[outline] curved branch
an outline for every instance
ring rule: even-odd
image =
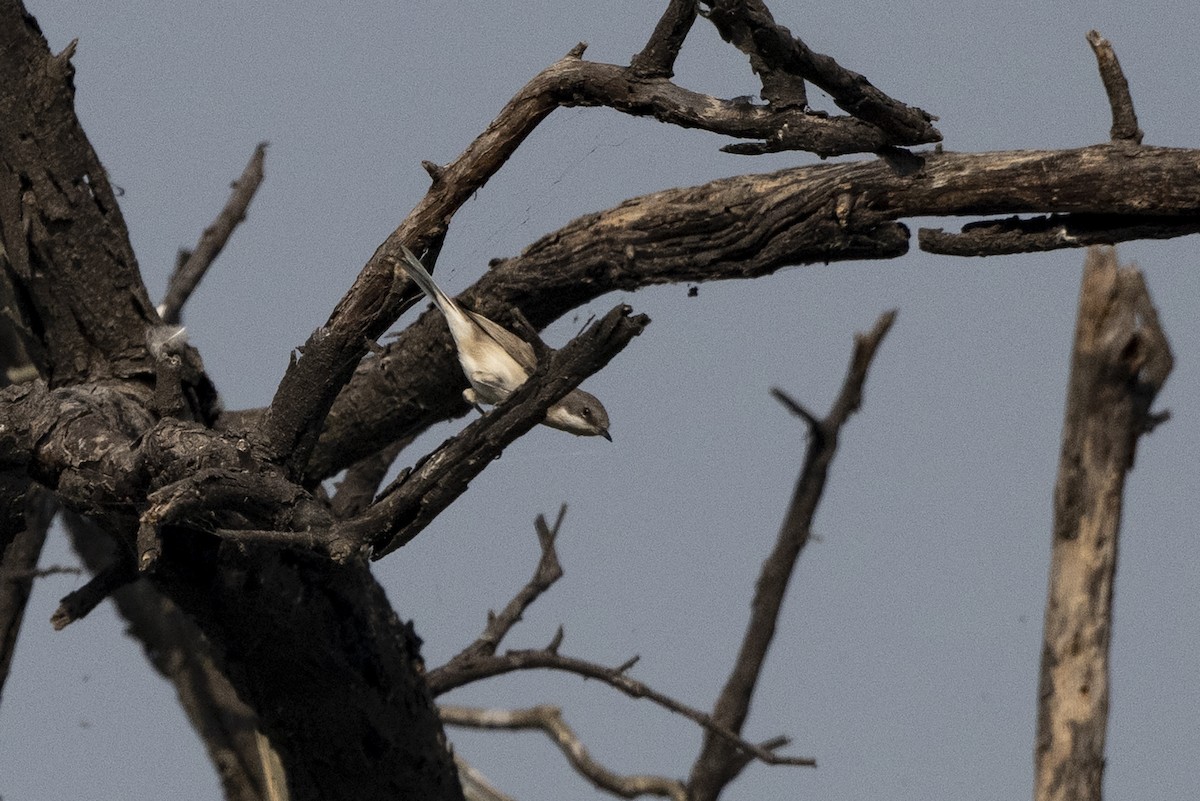
[[[941,136],[931,124],[935,117],[920,109],[908,106],[878,90],[862,75],[842,67],[831,57],[813,52],[786,28],[776,22],[762,0],[707,0],[710,9],[705,15],[725,39],[750,56],[752,66],[762,79],[764,97],[774,105],[803,107],[807,104],[802,81],[807,80],[827,92],[837,105],[855,117],[877,127],[898,144],[903,140],[914,142],[940,141]]]
[[[449,665],[429,671],[427,677],[431,691],[438,695],[473,682],[521,670],[545,669],[561,671],[600,681],[634,699],[644,698],[665,709],[693,721],[714,736],[723,740],[736,751],[768,764],[813,767],[816,763],[813,758],[781,756],[773,751],[790,743],[787,738],[778,737],[759,745],[748,742],[716,721],[708,714],[680,702],[625,674],[636,658],[614,668],[557,653],[558,642],[561,638],[556,636],[556,642],[544,649],[511,650],[501,655],[483,655],[460,661],[452,670]]]
[[[529,246],[520,257],[499,262],[459,299],[488,316],[516,306],[536,327],[543,327],[574,308],[608,292],[657,284],[760,277],[789,265],[897,257],[909,249],[909,230],[898,220],[919,216],[970,216],[1024,213],[1120,214],[1136,233],[1139,220],[1150,224],[1168,217],[1180,221],[1180,227],[1154,229],[1164,235],[1189,233],[1186,222],[1200,217],[1200,151],[1105,144],[1069,150],[913,154],[911,166],[895,166],[883,160],[799,167],[764,175],[744,175],[633,198],[609,210],[581,217]],[[458,396],[458,368],[444,323],[433,313],[406,329],[378,358],[364,365],[333,409],[309,468],[309,480],[327,477],[387,442],[469,409]]]
[[[546,704],[522,710],[507,710],[446,706],[439,707],[441,718],[446,725],[493,730],[541,730],[554,741],[575,770],[599,788],[624,798],[634,798],[644,794],[670,798],[674,801],[688,801],[685,789],[681,782],[663,777],[647,775],[622,776],[609,770],[591,756],[576,733],[566,723],[559,708]]]
[[[439,251],[450,220],[465,201],[489,180],[533,131],[555,108],[566,106],[605,106],[636,115],[650,115],[672,124],[767,140],[769,146],[812,150],[823,155],[877,150],[886,145],[908,145],[940,141],[940,134],[929,125],[904,127],[877,113],[869,125],[853,119],[831,119],[780,103],[775,109],[716,99],[680,88],[664,78],[651,78],[635,69],[582,61],[582,44],[528,82],[462,154],[447,166],[425,165],[434,182],[420,202],[378,248],[324,325],[313,333],[288,368],[264,417],[263,436],[266,446],[296,474],[304,468],[330,408],[367,349],[367,343],[381,336],[417,294],[411,283],[394,279],[404,246],[417,253]],[[650,59],[652,69],[660,69],[687,27],[681,20],[665,22],[664,51]],[[858,105],[870,111],[872,102],[861,101]],[[891,121],[878,132],[879,120]]]

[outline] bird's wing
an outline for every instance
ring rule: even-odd
[[[530,344],[496,323],[481,315],[467,310],[467,315],[491,338],[496,342],[528,373],[532,373],[536,368],[536,356],[533,348]]]

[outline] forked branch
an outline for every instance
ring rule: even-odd
[[[867,372],[879,346],[894,322],[896,312],[882,314],[869,334],[857,334],[851,363],[839,395],[828,414],[821,420],[779,390],[773,390],[789,409],[804,419],[810,435],[801,472],[775,546],[763,565],[751,605],[752,612],[735,665],[714,707],[712,718],[719,725],[739,735],[747,718],[765,658],[775,633],[785,594],[800,553],[810,536],[812,521],[824,489],[829,469],[837,450],[840,431],[851,415],[860,408]],[[709,730],[688,782],[689,798],[693,801],[713,801],[750,761],[746,754],[731,746],[729,739],[717,737]]]

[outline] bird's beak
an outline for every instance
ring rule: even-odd
[[[601,429],[599,433],[604,438],[611,443],[613,440],[607,429]]]

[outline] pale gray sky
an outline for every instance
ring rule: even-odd
[[[726,798],[1015,799],[1029,795],[1040,631],[1049,549],[1050,505],[1082,251],[975,260],[927,256],[915,250],[901,260],[794,268],[757,281],[670,287],[602,298],[578,317],[627,301],[655,322],[588,387],[612,412],[614,445],[539,429],[511,447],[434,526],[377,567],[401,617],[415,617],[429,663],[439,664],[478,634],[487,608],[501,606],[534,569],[533,516],[571,504],[560,545],[567,576],[533,608],[507,644],[538,647],[565,626],[564,651],[613,664],[641,653],[634,675],[691,704],[708,706],[724,679],[747,615],[750,586],[776,532],[802,457],[803,430],[766,392],[774,384],[823,411],[842,378],[852,336],[892,306],[901,313],[868,381],[865,410],[849,424],[816,525],[820,538],[804,553],[746,733],[755,740],[787,732],[818,769],[751,767]],[[270,140],[266,180],[250,213],[185,313],[189,331],[231,409],[267,403],[293,349],[321,322],[367,258],[427,188],[420,160],[450,161],[526,79],[584,39],[591,59],[625,62],[652,30],[661,2],[102,3],[29,1],[55,50],[77,37],[78,112],[115,184],[152,297],[160,297],[177,248],[195,243],[259,140]],[[1200,95],[1192,4],[916,2],[775,3],[777,19],[893,96],[938,115],[948,151],[1072,147],[1107,140],[1109,112],[1084,35],[1093,26],[1112,40],[1129,77],[1147,144],[1198,147]],[[1200,758],[1200,536],[1196,455],[1200,450],[1200,282],[1194,238],[1121,247],[1145,268],[1178,362],[1161,400],[1175,418],[1143,442],[1130,484],[1118,581],[1107,789],[1112,798],[1194,799]],[[107,605],[58,635],[46,622],[58,599],[81,581],[58,576],[38,583],[0,712],[0,794],[5,800],[218,798],[218,781],[166,685],[154,675]],[[757,159],[719,154],[724,139],[598,109],[557,111],[453,223],[437,275],[452,292],[471,284],[492,257],[510,255],[571,218],[647,191],[814,161],[801,153]],[[579,679],[532,673],[472,687],[445,700],[483,705],[559,704],[595,755],[616,771],[685,775],[701,738],[692,724]],[[542,736],[450,732],[460,751],[522,801],[597,797]],[[680,84],[727,97],[757,92],[741,58],[699,21],[676,69]],[[44,562],[74,563],[61,535],[53,533]],[[561,345],[580,325],[573,316],[546,333]],[[435,430],[417,445],[429,449],[462,422]]]

